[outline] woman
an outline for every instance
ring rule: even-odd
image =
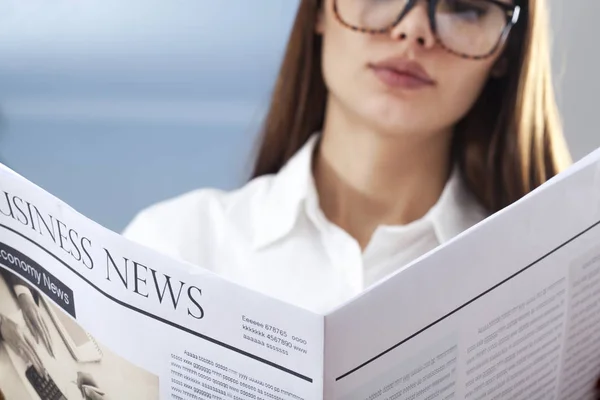
[[[125,230],[125,235],[153,248],[217,272],[241,284],[316,312],[325,312],[529,192],[571,163],[561,132],[551,79],[545,0],[383,0],[302,0],[299,8],[266,121],[253,177],[244,187],[228,193],[204,188],[158,204],[140,213]]]

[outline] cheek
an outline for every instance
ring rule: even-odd
[[[328,15],[326,19],[322,39],[323,43],[322,56],[322,72],[325,83],[332,95],[338,98],[346,98],[360,95],[358,86],[351,83],[356,83],[364,72],[366,62],[365,60],[368,36],[354,32],[342,26],[336,21],[332,15]]]
[[[443,84],[441,88],[443,93],[442,97],[447,106],[446,109],[449,113],[448,118],[454,121],[461,119],[472,107],[478,98],[488,80],[493,61],[488,61],[458,60],[453,67],[449,67],[444,70],[444,75],[442,79]]]

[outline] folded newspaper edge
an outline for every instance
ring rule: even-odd
[[[41,398],[39,393],[54,391],[68,399],[94,395],[107,399],[370,399],[569,399],[590,396],[600,371],[600,149],[512,205],[409,264],[323,316],[319,315],[237,285],[207,270],[168,257],[130,241],[92,221],[10,169],[0,165],[0,186],[4,194],[0,204],[0,377],[0,391],[7,398]]]

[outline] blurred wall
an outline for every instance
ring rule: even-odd
[[[600,135],[598,131],[596,117],[598,113],[598,93],[600,93],[600,55],[598,51],[598,20],[597,16],[600,11],[600,2],[592,0],[579,0],[575,1],[559,0],[549,0],[551,7],[551,15],[553,31],[554,65],[558,98],[565,126],[567,138],[574,158],[578,159],[600,146]]]
[[[226,4],[205,0],[84,0],[2,0],[0,6],[0,160],[68,203],[87,216],[119,232],[139,208],[200,186],[211,186],[227,189],[239,186],[246,178],[251,146],[269,95],[296,8],[296,2],[288,0],[228,0]]]
[[[298,1],[285,0],[228,0],[227,4],[205,0],[85,0],[3,0],[0,4],[0,160],[108,228],[120,231],[139,208],[197,187],[208,186],[230,189],[239,186],[246,179],[251,147],[268,98]],[[595,133],[594,107],[600,79],[596,74],[600,61],[595,53],[594,15],[600,10],[600,3],[590,0],[579,0],[566,7],[558,0],[553,0],[554,58],[558,94],[572,153],[578,158],[600,145],[600,135]]]

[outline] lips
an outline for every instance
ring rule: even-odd
[[[369,65],[377,77],[386,85],[394,87],[400,87],[410,89],[414,89],[423,88],[429,86],[434,86],[436,83],[419,63],[402,58],[394,58],[375,63]]]

